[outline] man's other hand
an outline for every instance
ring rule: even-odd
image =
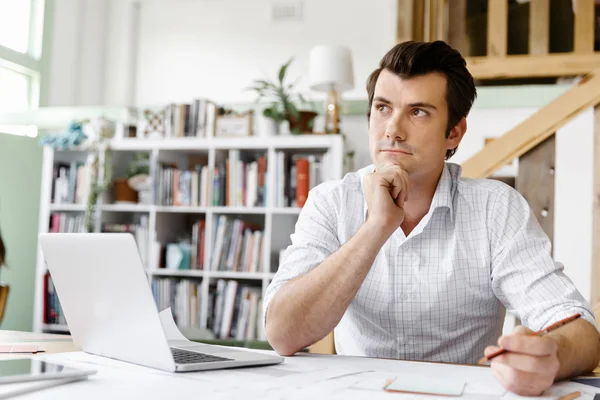
[[[492,358],[491,365],[494,376],[506,389],[517,394],[527,396],[536,396],[540,395],[553,384],[560,366],[557,354],[558,348],[557,342],[550,337],[527,336],[533,332],[522,326],[518,326],[511,335],[501,337],[498,341],[499,346],[509,351]],[[495,346],[489,346],[485,351],[486,357],[500,348]]]

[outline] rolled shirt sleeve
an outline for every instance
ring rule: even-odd
[[[291,237],[292,244],[285,250],[277,272],[267,288],[263,302],[263,326],[266,327],[266,315],[269,304],[273,297],[280,288],[289,281],[309,272],[319,265],[338,249],[340,245],[336,229],[337,221],[336,209],[330,197],[335,195],[332,185],[327,182],[316,187],[310,191],[307,200],[300,213],[295,226],[295,230]]]
[[[599,329],[589,305],[570,279],[564,273],[564,267],[561,263],[553,261],[551,254],[551,244],[549,238],[542,229],[526,200],[514,189],[507,187],[505,191],[498,194],[494,200],[490,230],[490,240],[492,260],[491,272],[492,288],[497,298],[503,303],[507,310],[519,318],[524,326],[535,331],[540,330],[558,321],[576,313],[581,313],[582,317]]]

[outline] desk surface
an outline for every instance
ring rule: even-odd
[[[54,394],[60,394],[67,397],[87,395],[93,386],[95,399],[138,393],[141,383],[148,382],[148,373],[152,374],[153,385],[149,385],[145,398],[163,398],[172,392],[175,383],[182,392],[183,398],[195,398],[202,390],[212,388],[214,394],[224,398],[231,393],[221,390],[232,383],[246,381],[252,374],[262,372],[272,377],[268,379],[285,379],[289,388],[299,390],[298,395],[306,395],[312,398],[312,382],[302,381],[301,375],[285,377],[296,369],[313,370],[325,382],[337,382],[357,374],[348,369],[348,373],[340,374],[340,370],[347,368],[356,368],[370,373],[388,371],[401,374],[412,373],[423,374],[438,373],[443,370],[451,374],[487,379],[492,377],[487,368],[474,368],[466,366],[440,365],[436,367],[431,363],[414,363],[410,362],[330,355],[303,355],[287,358],[285,363],[275,367],[261,367],[257,369],[212,371],[201,373],[169,374],[108,359],[108,366],[120,365],[124,374],[129,373],[126,386],[123,386],[122,377],[117,376],[104,366],[100,367],[100,371],[93,381],[52,389]],[[80,353],[68,335],[41,334],[12,331],[0,331],[0,343],[19,343],[38,344],[43,351],[36,356],[52,354],[67,361],[94,363],[94,357]],[[31,354],[0,354],[0,359],[31,357]],[[359,399],[366,392],[353,392],[343,391],[339,394],[357,394]],[[46,398],[44,392],[40,392],[36,395],[31,395],[31,399]],[[378,399],[381,393],[369,392],[370,397],[374,396],[372,400]],[[596,368],[594,375],[600,377],[600,369]],[[260,382],[256,382],[257,388],[249,388],[256,390],[260,387]],[[222,385],[216,390],[214,384]],[[273,390],[265,385],[264,390]],[[331,378],[324,375],[331,373]]]

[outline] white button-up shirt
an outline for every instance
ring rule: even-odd
[[[402,228],[397,229],[380,250],[364,282],[335,329],[335,345],[338,354],[361,356],[474,364],[482,357],[485,347],[495,343],[502,332],[505,310],[510,311],[532,330],[538,330],[577,312],[596,326],[589,305],[564,273],[562,265],[553,261],[550,252],[551,245],[525,199],[515,190],[500,182],[492,180],[474,180],[461,178],[461,167],[455,164],[446,163],[428,213],[406,238]],[[285,252],[277,273],[267,289],[263,303],[265,312],[272,297],[286,282],[312,270],[348,241],[365,221],[367,210],[362,184],[364,176],[375,169],[372,165],[335,181],[325,182],[312,190],[299,216],[291,244]]]

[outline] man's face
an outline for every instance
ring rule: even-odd
[[[372,161],[378,167],[389,164],[399,165],[411,176],[420,175],[439,170],[445,159],[446,151],[457,147],[466,129],[465,119],[451,132],[450,138],[446,138],[448,119],[448,108],[446,100],[446,77],[440,73],[434,73],[403,79],[385,68],[380,74],[376,84],[369,123],[369,142]]]

